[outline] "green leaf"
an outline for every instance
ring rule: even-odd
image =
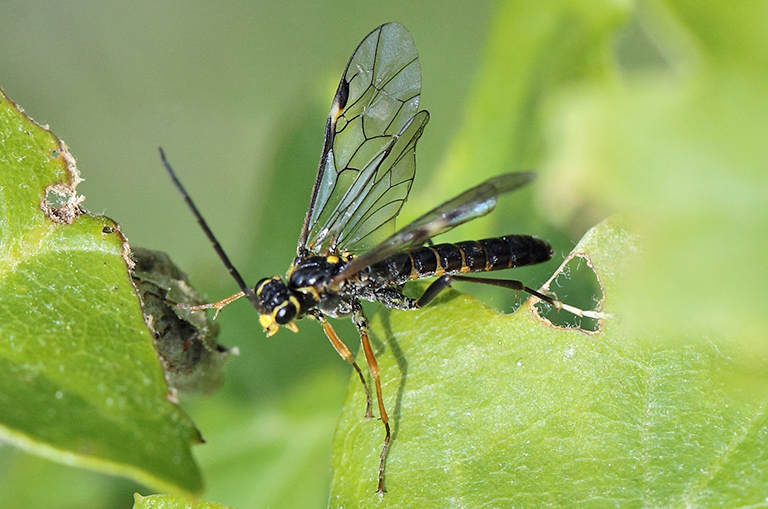
[[[138,298],[129,276],[129,248],[116,223],[105,217],[95,217],[82,212],[76,187],[81,178],[65,144],[48,130],[36,124],[3,94],[0,98],[0,436],[15,445],[55,461],[127,477],[156,488],[185,494],[201,490],[201,478],[190,452],[190,443],[200,438],[190,420],[167,396],[167,387]]]
[[[553,2],[501,2],[493,13],[491,35],[464,119],[446,118],[435,105],[434,87],[425,87],[424,101],[434,115],[421,152],[440,121],[456,126],[458,134],[430,183],[427,173],[432,162],[421,157],[414,193],[400,223],[488,176],[521,168],[539,171],[535,201],[524,191],[500,206],[487,223],[515,222],[509,230],[476,222],[456,234],[533,233],[554,241],[557,252],[567,252],[584,230],[614,212],[622,212],[623,228],[632,232],[637,252],[623,250],[628,234],[596,236],[619,245],[589,250],[591,258],[614,254],[597,264],[610,311],[618,315],[597,335],[555,330],[528,313],[503,317],[468,299],[449,293],[434,307],[412,315],[388,313],[376,319],[388,408],[395,430],[383,504],[373,495],[383,431],[380,423],[363,419],[362,390],[354,377],[339,439],[349,440],[349,449],[336,444],[334,501],[357,507],[374,504],[412,506],[476,505],[483,489],[489,506],[523,505],[713,505],[764,504],[759,491],[765,484],[765,421],[766,315],[761,307],[766,270],[766,145],[766,35],[762,0],[748,0],[735,9],[721,2],[670,1],[649,3],[562,0]],[[261,497],[263,484],[271,488],[321,486],[324,467],[319,444],[331,417],[329,409],[320,420],[297,410],[291,422],[282,418],[281,405],[263,407],[252,401],[301,394],[335,409],[330,383],[320,391],[312,378],[296,382],[296,372],[308,372],[328,346],[305,325],[296,340],[253,341],[253,310],[233,326],[222,320],[224,332],[244,346],[244,354],[228,373],[227,397],[195,402],[210,445],[200,450],[214,498],[242,507],[259,506],[231,500],[287,500]],[[265,234],[249,248],[257,275],[281,272],[295,245],[285,225],[300,225],[313,175],[327,99],[311,133],[291,145],[292,162],[252,189],[255,227]],[[536,205],[569,235],[549,231],[535,212]],[[306,440],[310,429],[317,435],[310,455],[291,438],[297,434]],[[505,368],[504,360],[515,365],[505,381],[489,377],[487,370]],[[514,398],[494,407],[487,392],[498,389]],[[501,344],[479,344],[474,337],[485,332],[496,334]],[[475,437],[486,450],[476,456],[461,435]],[[454,72],[472,72],[446,54],[444,62]],[[472,329],[471,336],[441,332],[458,319],[459,331]],[[425,80],[434,75],[428,67],[441,64],[422,54]],[[446,449],[436,424],[454,431]],[[35,465],[26,464],[27,479],[37,482]],[[459,477],[465,464],[481,478]],[[304,140],[309,145],[309,162],[300,158]],[[341,432],[357,427],[359,442]],[[454,366],[465,360],[471,377]],[[506,328],[537,331],[517,336]],[[70,471],[56,485],[66,487]],[[510,273],[528,283],[528,274]],[[497,470],[484,456],[502,463]],[[419,42],[419,28],[408,25]],[[3,475],[8,485],[19,477]],[[13,463],[4,472],[18,473]]]
[[[763,258],[768,246],[768,145],[764,140],[768,127],[768,96],[766,92],[768,32],[764,31],[765,2],[747,1],[735,9],[718,2],[672,1],[637,10],[631,23],[619,36],[615,50],[617,79],[584,81],[551,101],[546,115],[551,152],[540,182],[540,199],[551,218],[563,225],[586,211],[594,218],[619,210],[627,220],[628,228],[641,236],[642,255],[627,275],[621,298],[628,300],[625,319],[652,334],[698,337],[728,337],[744,346],[744,356],[763,364],[768,358],[768,319],[763,304],[768,267]]]
[[[133,509],[228,509],[228,506],[201,501],[195,501],[176,496],[168,495],[156,495],[144,497],[136,493]]]
[[[576,232],[616,211],[621,218],[593,228],[575,249],[603,286],[605,311],[611,314],[597,334],[555,328],[527,304],[512,316],[501,315],[469,298],[452,294],[436,305],[415,313],[385,312],[373,319],[385,396],[394,432],[386,469],[387,494],[380,500],[375,494],[377,469],[384,433],[380,422],[363,420],[364,396],[353,376],[334,446],[331,505],[416,507],[475,506],[729,506],[766,504],[763,489],[768,479],[766,400],[766,316],[760,307],[767,266],[761,260],[768,232],[766,153],[765,53],[754,49],[766,46],[762,4],[750,2],[737,12],[722,4],[679,1],[631,11],[632,5],[600,2],[504,3],[500,8],[463,128],[446,159],[439,181],[446,187],[470,169],[494,173],[546,162],[536,191],[543,210],[556,222]],[[511,217],[523,216],[524,202]]]
[[[331,507],[519,507],[606,506],[734,506],[763,503],[768,471],[765,387],[768,381],[765,370],[747,372],[723,345],[680,337],[661,340],[639,337],[626,327],[611,295],[621,284],[623,265],[633,261],[634,239],[612,220],[591,230],[573,252],[589,259],[606,292],[605,311],[615,316],[604,321],[600,334],[555,328],[537,316],[529,301],[512,315],[501,314],[469,297],[450,292],[435,305],[416,312],[380,312],[372,322],[386,403],[393,426],[393,438],[386,466],[386,493],[380,501],[375,493],[383,428],[378,420],[364,420],[365,397],[358,380],[352,380],[334,444]]]

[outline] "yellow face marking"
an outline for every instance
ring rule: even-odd
[[[291,295],[289,298],[290,303],[294,306],[297,316],[301,311],[301,306],[298,300],[295,296]]]
[[[264,287],[269,283],[273,281],[278,281],[281,279],[280,276],[276,275],[271,278],[263,281],[255,290],[255,294],[259,297]]]
[[[327,257],[327,261],[332,264],[336,264],[340,262],[340,258],[338,256],[334,255],[330,255],[328,256]]]
[[[259,321],[268,337],[272,336],[278,331],[280,326],[274,320],[274,313],[268,314],[260,314]]]
[[[255,292],[256,296],[260,296],[261,293],[264,286],[265,286],[266,282],[264,282],[255,289]]]

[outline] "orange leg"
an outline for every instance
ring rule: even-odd
[[[355,305],[352,318],[359,332],[364,353],[371,375],[374,381],[381,420],[385,428],[385,438],[384,443],[380,457],[379,476],[377,492],[381,494],[385,492],[384,485],[384,475],[385,463],[391,437],[391,433],[389,423],[389,419],[383,402],[379,368],[369,340],[368,331],[368,321],[359,303]]]
[[[339,355],[346,361],[352,365],[357,372],[359,376],[365,391],[367,403],[365,417],[369,419],[372,415],[371,410],[371,395],[363,374],[350,351],[337,335],[331,325],[323,315],[319,314],[308,315],[318,320],[322,325],[326,335]]]
[[[245,292],[241,291],[229,297],[227,297],[219,301],[212,303],[192,306],[192,305],[180,303],[175,305],[179,308],[183,309],[187,309],[191,311],[197,311],[206,309],[215,308],[216,310],[214,315],[214,319],[217,317],[222,308],[240,298],[245,296]]]

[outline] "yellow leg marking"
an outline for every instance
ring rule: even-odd
[[[187,304],[176,304],[177,307],[183,309],[187,309],[191,311],[198,311],[206,309],[215,308],[216,310],[213,318],[215,319],[218,315],[222,308],[246,295],[241,290],[240,292],[216,302],[212,303],[199,305],[191,306]]]
[[[380,379],[380,373],[377,361],[371,347],[367,331],[361,330],[360,333],[365,356],[372,376],[374,380],[378,403],[381,419],[384,423],[388,423],[388,417],[383,403]]]
[[[369,419],[372,415],[371,410],[371,395],[363,374],[356,362],[350,351],[337,335],[329,322],[322,316],[315,316],[316,319],[321,322],[325,333],[336,351],[344,360],[351,364],[358,374],[365,391],[366,397],[366,410],[365,417]]]
[[[367,320],[360,309],[354,319],[361,337],[362,346],[370,372],[374,381],[381,420],[385,428],[385,438],[384,443],[380,457],[379,476],[377,493],[382,494],[386,491],[384,487],[384,475],[385,463],[391,436],[388,416],[383,402],[379,368],[371,346],[367,330]]]

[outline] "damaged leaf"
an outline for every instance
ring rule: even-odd
[[[55,461],[127,477],[157,489],[187,494],[201,490],[201,476],[191,456],[190,444],[200,438],[189,418],[167,398],[168,389],[127,270],[132,264],[127,243],[117,224],[108,218],[86,214],[81,207],[83,199],[75,189],[81,178],[66,145],[47,129],[28,118],[13,102],[0,92],[0,437],[30,452]]]
[[[747,370],[728,345],[684,337],[654,338],[640,336],[623,321],[621,303],[613,297],[623,283],[623,275],[636,258],[636,239],[612,219],[590,230],[573,252],[587,254],[605,292],[604,310],[608,315],[597,333],[557,327],[533,312],[532,298],[513,314],[502,314],[468,296],[451,291],[423,310],[403,312],[385,310],[374,317],[371,329],[382,376],[382,387],[393,433],[385,474],[387,493],[380,501],[374,491],[382,433],[378,420],[364,419],[365,395],[356,376],[351,379],[343,413],[335,436],[330,507],[519,507],[610,506],[699,507],[742,506],[763,503],[768,471],[763,452],[768,446],[764,391],[767,382],[764,370]]]

